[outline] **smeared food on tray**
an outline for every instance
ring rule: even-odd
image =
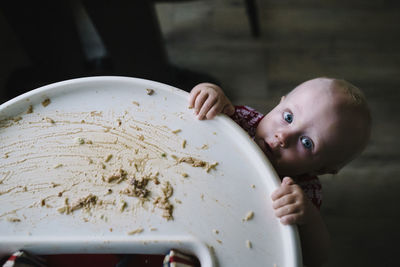
[[[26,218],[25,212],[33,208],[43,208],[43,218],[50,214],[61,216],[81,214],[86,222],[95,219],[110,220],[104,213],[109,211],[136,216],[138,211],[156,213],[165,220],[174,220],[175,205],[185,203],[184,199],[173,197],[176,184],[193,177],[192,170],[200,168],[204,170],[201,175],[210,175],[210,171],[216,169],[218,162],[209,162],[187,150],[188,143],[181,128],[172,130],[166,125],[154,125],[146,121],[137,120],[127,112],[123,114],[105,114],[97,111],[74,113],[46,112],[46,116],[33,112],[33,106],[29,105],[26,112],[16,117],[2,120],[0,124],[0,135],[5,141],[0,146],[4,161],[0,161],[0,199],[15,195],[22,199],[32,198],[29,205],[17,202],[6,211],[0,214],[0,220],[6,218],[11,222],[20,222]],[[47,98],[41,103],[45,108],[52,102]],[[154,90],[146,88],[147,94],[152,95]],[[37,175],[38,171],[42,171],[43,177]],[[135,230],[129,234],[135,234],[141,231]],[[21,186],[20,181],[26,181]],[[12,132],[20,134],[15,136]],[[41,198],[37,199],[38,194]]]

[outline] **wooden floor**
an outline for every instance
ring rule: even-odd
[[[398,206],[400,187],[400,126],[398,117],[400,112],[400,3],[393,0],[351,0],[347,1],[329,0],[257,0],[262,35],[258,40],[251,36],[243,0],[206,0],[177,3],[159,3],[156,7],[170,61],[177,66],[211,75],[220,83],[234,103],[252,106],[263,112],[267,112],[279,101],[280,97],[301,82],[313,77],[324,76],[343,78],[362,88],[366,94],[373,114],[373,132],[371,141],[365,153],[336,175],[321,177],[324,193],[322,212],[332,237],[333,245],[330,261],[324,266],[398,266],[397,259],[400,236],[398,225],[400,214]],[[24,55],[12,54],[2,51],[0,55],[0,85],[4,87],[4,82],[11,69],[24,62]],[[7,46],[8,51],[17,51]]]
[[[363,0],[339,1],[332,0],[324,1],[274,0],[258,1],[262,35],[258,40],[251,37],[243,2],[225,0],[212,4],[208,1],[159,6],[159,10],[165,11],[167,17],[161,16],[166,36],[168,51],[172,61],[181,66],[215,75],[236,104],[247,104],[265,112],[275,105],[283,94],[301,82],[310,78],[321,76],[344,78],[363,89],[369,101],[373,116],[373,130],[372,139],[365,153],[335,176],[321,177],[324,190],[322,212],[332,236],[333,246],[330,261],[324,266],[396,266],[400,235],[397,224],[400,219],[400,211],[398,207],[400,187],[400,124],[397,118],[400,114],[400,3],[393,1]],[[185,10],[195,12],[191,17],[178,17]]]

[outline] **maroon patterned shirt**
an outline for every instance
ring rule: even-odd
[[[235,106],[235,111],[231,118],[249,134],[253,138],[255,137],[256,129],[259,123],[262,119],[265,116],[252,108],[247,106]],[[322,201],[322,187],[320,182],[317,176],[301,176],[301,177],[292,178],[302,189],[308,197],[314,204],[318,208],[320,208]]]

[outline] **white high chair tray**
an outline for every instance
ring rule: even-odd
[[[37,254],[94,253],[131,253],[162,254],[173,248],[196,255],[204,266],[301,266],[301,252],[295,227],[282,225],[273,213],[270,196],[279,184],[279,180],[263,153],[244,131],[226,116],[218,115],[214,120],[198,121],[188,107],[188,93],[170,86],[142,79],[122,77],[90,77],[59,82],[29,92],[0,105],[0,254],[11,253],[21,248]]]

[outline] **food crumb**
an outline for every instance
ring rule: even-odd
[[[55,188],[56,187],[61,185],[53,182],[51,182],[51,188]]]
[[[26,113],[29,114],[33,113],[33,106],[31,105],[29,105],[28,110],[27,109]]]
[[[114,155],[111,154],[107,155],[107,156],[104,161],[107,162],[109,162],[113,156]]]
[[[22,221],[18,218],[14,217],[9,217],[8,216],[7,221],[12,222],[20,222]]]
[[[173,195],[173,188],[170,183],[169,181],[165,181],[167,182],[163,182],[163,188],[162,186],[161,190],[163,193],[165,198],[167,199]]]
[[[63,166],[64,165],[60,163],[60,164],[55,165],[54,168],[55,169],[59,168]]]
[[[253,184],[252,183],[251,188],[255,189],[257,187]]]
[[[201,167],[206,168],[206,169],[208,173],[210,169],[215,167],[218,163],[210,164],[207,162],[191,157],[183,157],[178,160],[178,163],[182,163],[182,162],[190,164],[194,167]]]
[[[128,232],[128,235],[133,235],[141,233],[144,231],[143,228],[138,228],[132,231]]]
[[[215,229],[213,229],[213,233],[215,234],[219,234],[219,231]]]
[[[253,211],[249,211],[243,219],[243,223],[244,221],[248,221],[251,220],[254,216],[254,212]]]
[[[65,198],[65,206],[57,209],[58,212],[64,214],[70,214],[76,210],[83,209],[87,211],[88,211],[95,206],[98,201],[98,200],[97,196],[90,194],[89,195],[85,197],[78,200],[74,205],[71,206],[67,203],[69,203],[69,199],[67,198]]]
[[[23,119],[21,118],[23,117],[19,116],[14,118],[13,119],[14,122],[18,122],[19,121]]]
[[[120,206],[120,212],[123,212],[127,206],[127,203],[126,202],[122,200]]]
[[[48,98],[47,98],[43,101],[41,102],[43,103],[41,103],[43,107],[47,107],[51,102],[52,101]]]
[[[85,139],[81,137],[79,137],[75,139],[76,143],[80,144],[81,145],[85,144]]]
[[[102,111],[98,112],[99,111],[91,111],[90,114],[93,118],[95,116],[102,117]]]
[[[176,198],[174,199],[176,203],[181,204],[182,204],[182,201]]]
[[[218,239],[216,241],[220,244],[222,244],[222,241]]]
[[[162,217],[166,218],[168,220],[173,220],[173,215],[172,215],[174,207],[169,201],[169,199],[172,195],[173,193],[173,189],[169,182],[167,181],[166,181],[161,189],[163,196],[161,197],[157,197],[153,203],[155,205],[159,208],[163,210],[163,212]]]
[[[98,199],[98,197],[94,195],[90,194],[89,195],[85,197],[78,200],[71,208],[71,212],[72,212],[79,209],[83,208],[88,209],[92,208],[97,203]]]
[[[55,121],[52,119],[48,117],[44,118],[46,119],[46,121],[52,124],[55,124]]]
[[[188,141],[184,140],[182,142],[182,148],[186,148],[186,144],[187,142]]]
[[[13,119],[14,122],[18,122],[19,121],[23,119],[21,118],[23,117],[19,116],[14,118]]]
[[[154,94],[154,90],[152,89],[147,88],[146,91],[147,91],[147,95],[153,95]]]
[[[181,173],[182,177],[187,178],[189,175],[186,173],[182,173],[182,175]]]
[[[207,174],[211,169],[215,169],[215,168],[218,164],[218,162],[216,162],[212,164],[208,164],[207,168],[206,169]]]
[[[252,248],[252,245],[251,241],[247,240],[246,241],[246,247],[250,249]]]
[[[140,103],[136,101],[132,101],[132,104],[137,105],[135,106],[140,106]]]
[[[151,226],[150,231],[156,231],[158,229],[153,227],[152,227]]]
[[[181,129],[176,129],[178,130],[173,130],[172,133],[176,134],[182,131]]]
[[[57,209],[58,212],[62,214],[66,213],[67,214],[71,213],[69,211],[69,207],[67,206],[63,206],[65,207],[61,207]]]
[[[124,170],[119,168],[118,173],[117,173],[110,176],[105,180],[106,182],[111,183],[115,181],[118,185],[120,183],[127,178],[127,172]]]

